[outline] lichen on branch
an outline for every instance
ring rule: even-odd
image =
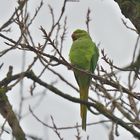
[[[129,18],[132,23],[135,27],[137,31],[138,34],[140,34],[140,0],[113,0],[117,2],[120,8],[123,15],[127,18]]]

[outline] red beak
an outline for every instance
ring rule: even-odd
[[[71,36],[73,41],[76,40],[76,39],[74,32]]]

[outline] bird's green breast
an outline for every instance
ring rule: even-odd
[[[96,47],[95,45],[90,38],[86,38],[88,39],[79,39],[73,42],[70,52],[69,56],[70,58],[70,60],[72,64],[73,65],[79,68],[86,70],[90,70],[90,65],[92,57],[94,53],[94,49],[97,49],[94,47]]]

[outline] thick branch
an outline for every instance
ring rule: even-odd
[[[11,80],[5,79],[0,83],[1,86],[5,83],[9,84],[10,82],[19,78],[20,78],[21,74],[37,83],[42,86],[48,89],[54,93],[70,101],[77,103],[79,103],[87,105],[89,107],[93,107],[97,110],[102,114],[113,121],[114,122],[125,128],[127,130],[133,135],[134,135],[134,137],[140,138],[140,133],[134,129],[134,128],[130,126],[125,122],[123,121],[119,118],[112,114],[113,113],[109,110],[102,104],[96,101],[97,102],[89,102],[83,101],[77,98],[71,96],[67,94],[60,91],[60,90],[49,84],[48,84],[40,79],[31,71],[26,71],[28,72],[24,72],[16,75],[11,76]]]
[[[113,0],[117,2],[120,8],[122,13],[125,17],[130,19],[130,20],[133,24],[137,30],[138,34],[140,34],[140,0]]]
[[[125,122],[120,119],[111,113],[112,112],[105,107],[105,106],[98,102],[93,103],[91,102],[82,101],[82,100],[76,98],[62,92],[53,86],[48,84],[45,82],[44,82],[36,77],[33,72],[26,72],[25,75],[27,77],[30,79],[31,79],[39,84],[44,87],[48,89],[54,93],[70,101],[77,103],[81,103],[91,107],[93,107],[105,116],[110,119],[114,122],[125,128],[127,130],[133,135],[135,136],[133,137],[136,137],[140,139],[140,133],[135,130],[135,129],[130,126]]]
[[[11,104],[10,104],[6,95],[6,93],[8,89],[6,89],[6,87],[4,88],[0,88],[0,113],[7,121],[12,130],[13,135],[15,136],[16,140],[26,140],[25,135],[21,127],[20,126],[18,119],[16,117],[15,113],[13,112]]]

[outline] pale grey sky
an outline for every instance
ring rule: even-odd
[[[100,43],[99,49],[104,48],[109,57],[114,61],[114,63],[120,66],[124,65],[130,62],[137,35],[133,32],[127,29],[122,23],[121,18],[122,18],[128,22],[131,27],[129,20],[124,18],[119,9],[118,5],[112,0],[79,0],[79,2],[69,2],[67,3],[65,15],[68,17],[67,22],[68,32],[66,40],[64,44],[64,48],[63,53],[64,57],[68,60],[68,53],[72,43],[71,38],[71,34],[75,29],[80,28],[86,29],[85,21],[87,9],[90,8],[91,12],[90,32],[96,44]],[[65,126],[74,126],[77,122],[81,124],[79,109],[79,105],[70,102],[54,94],[47,90],[47,95],[42,101],[39,107],[35,111],[36,115],[45,122],[50,122],[51,125],[50,115],[52,115],[58,127]],[[47,30],[49,30],[51,22],[51,17],[48,8],[49,3],[54,9],[55,17],[57,18],[61,11],[61,7],[63,3],[63,0],[44,0],[44,5],[41,10],[34,23],[32,28],[30,29],[36,43],[43,41],[42,34],[39,29],[41,25]],[[21,124],[23,128],[27,134],[35,134],[41,137],[44,137],[44,140],[56,140],[58,139],[52,130],[45,130],[31,115],[24,118]],[[87,133],[82,132],[82,140],[84,140],[88,134],[89,136],[89,140],[103,140],[101,139],[108,140],[108,136],[109,130],[107,131],[103,126],[99,125],[87,127]],[[0,25],[10,17],[15,8],[16,0],[5,0],[1,2],[0,9]],[[4,68],[6,69],[9,63],[14,66],[14,73],[19,72],[21,68],[21,53],[17,53],[15,52],[8,54],[6,57],[2,58],[0,62],[4,62],[5,64]],[[15,110],[19,109],[18,108],[19,102],[18,98],[19,96],[19,92],[18,87],[11,91],[8,95],[12,105]],[[62,73],[63,71],[63,76],[70,81],[76,84],[72,71],[68,71],[65,67],[56,67],[57,71]],[[123,140],[125,139],[130,140],[135,139],[128,132],[124,130],[120,126],[119,130],[120,136],[114,140]],[[76,130],[63,130],[65,131],[60,131],[65,140],[70,140],[75,139]],[[63,83],[61,81],[55,86],[60,88],[63,91],[74,96],[78,96],[75,91],[71,89]],[[30,0],[30,4],[29,7],[30,11],[30,15],[33,15],[36,7],[39,5],[40,0]],[[25,112],[28,111],[29,104],[31,107],[36,103],[37,99],[26,101],[24,109]],[[100,119],[94,115],[94,116],[90,113],[88,113],[88,122],[94,122]],[[15,38],[18,36],[17,31],[13,26],[12,29],[12,33],[8,36]],[[45,75],[48,79],[48,81],[54,81],[58,79],[50,76],[53,75],[49,72]],[[30,81],[26,81],[25,86],[24,92],[29,95],[29,87]],[[32,60],[32,55],[27,55],[28,60],[27,63]],[[10,138],[6,136],[3,136],[3,140],[10,140]],[[38,88],[35,92],[39,92],[43,88]],[[36,66],[36,71],[37,71],[39,66]],[[1,72],[1,76],[5,74]],[[3,120],[0,122],[2,125]],[[46,113],[44,110],[45,107]]]

